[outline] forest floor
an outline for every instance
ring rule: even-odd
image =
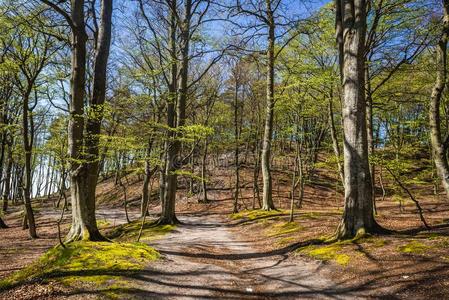
[[[52,281],[27,283],[0,293],[0,299],[70,299],[105,298],[131,299],[160,298],[219,298],[230,299],[311,298],[324,299],[328,298],[443,299],[449,296],[449,205],[444,200],[427,193],[428,187],[414,190],[423,208],[426,219],[433,227],[432,231],[424,229],[413,203],[404,198],[400,210],[398,200],[390,197],[378,202],[378,220],[381,225],[395,231],[392,235],[370,236],[357,240],[328,244],[324,239],[333,233],[341,217],[342,210],[341,195],[325,180],[306,187],[303,207],[295,211],[294,223],[288,223],[289,191],[288,177],[279,172],[276,176],[274,194],[279,210],[268,212],[244,210],[252,205],[251,185],[243,182],[239,214],[232,214],[232,191],[229,186],[232,176],[224,171],[212,181],[208,204],[199,204],[196,197],[188,197],[183,189],[179,195],[178,215],[182,224],[155,240],[144,241],[159,251],[161,257],[138,272],[123,275],[121,281],[99,286],[81,284],[75,288]],[[4,220],[12,228],[0,231],[0,280],[30,264],[51,247],[58,243],[56,222],[60,213],[44,202],[42,207],[36,202],[39,240],[29,240],[26,231],[20,230],[20,210],[14,207]],[[97,216],[101,230],[106,233],[126,222],[120,188],[108,180],[99,186],[99,208]],[[137,220],[139,180],[131,181],[128,193],[130,201],[130,220]],[[67,213],[62,228],[63,234],[68,229],[70,217]],[[244,170],[244,180],[250,183],[251,170]],[[151,205],[151,213],[156,214],[160,208],[156,202]]]

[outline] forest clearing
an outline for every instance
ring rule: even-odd
[[[449,0],[80,0],[0,0],[0,299],[449,299],[449,108],[447,46],[449,39]]]

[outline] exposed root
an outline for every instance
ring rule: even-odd
[[[326,242],[330,242],[330,243],[343,240],[356,240],[372,234],[379,235],[388,235],[393,233],[393,231],[383,227],[375,221],[371,228],[363,227],[358,228],[358,229],[353,231],[347,230],[343,220],[339,225],[334,235],[329,238]]]
[[[153,226],[166,225],[176,225],[181,224],[181,223],[177,217],[175,216],[177,215],[172,215],[174,216],[168,217],[161,216],[153,225]]]
[[[112,242],[108,238],[104,237],[99,231],[98,229],[94,229],[89,231],[87,228],[83,230],[79,225],[76,229],[75,229],[72,224],[72,227],[67,236],[65,240],[66,244],[67,243],[84,240],[83,241],[105,242]]]

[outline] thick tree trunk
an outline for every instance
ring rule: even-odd
[[[71,115],[69,123],[69,152],[72,160],[71,175],[72,226],[67,237],[68,241],[81,240],[91,240],[95,241],[104,240],[97,227],[95,213],[95,193],[98,176],[98,145],[106,86],[106,71],[111,39],[112,15],[112,0],[102,0],[101,9],[101,21],[96,48],[94,67],[94,83],[90,109],[95,113],[87,119],[86,130],[86,136],[84,136],[83,129],[84,125],[83,110],[85,91],[86,55],[86,46],[87,36],[85,29],[83,0],[73,0],[72,5],[72,21],[74,25],[72,29],[72,76],[71,83],[72,95],[70,111]],[[82,154],[83,139],[86,147],[86,155]]]
[[[449,166],[447,158],[447,151],[449,147],[449,137],[443,142],[442,138],[440,116],[440,105],[443,93],[446,85],[447,75],[447,45],[449,38],[449,0],[444,0],[443,3],[444,7],[443,24],[442,34],[440,39],[436,48],[436,64],[437,74],[436,81],[432,90],[429,115],[430,136],[434,160],[438,175],[442,181],[442,185],[449,199]]]
[[[185,0],[185,16],[181,24],[181,39],[182,43],[181,50],[182,60],[181,58],[180,81],[176,111],[176,120],[175,122],[174,98],[170,99],[168,107],[168,126],[172,128],[178,128],[185,125],[185,111],[187,98],[189,54],[190,36],[190,23],[192,4],[192,0]],[[170,132],[170,137],[175,139],[169,143],[167,155],[165,174],[165,185],[164,200],[162,204],[162,214],[157,224],[174,224],[179,223],[175,213],[175,207],[177,187],[177,172],[182,166],[182,160],[179,156],[181,148],[181,143],[174,132]],[[176,26],[173,26],[171,34],[172,34],[171,42],[176,44]],[[176,25],[176,19],[174,15],[176,7],[176,1],[172,1],[173,3],[172,23]],[[172,52],[173,58],[176,61],[176,52]],[[172,80],[172,84],[176,84],[176,80]],[[177,73],[172,73],[172,76],[176,76]],[[173,44],[172,51],[176,48]],[[176,65],[174,62],[172,68]]]
[[[270,210],[275,209],[272,197],[272,180],[270,166],[271,148],[273,128],[274,106],[274,64],[275,56],[274,52],[275,38],[275,25],[272,13],[271,4],[271,0],[266,0],[266,8],[268,13],[269,27],[267,57],[267,101],[263,142],[261,157],[261,165],[263,181],[263,201],[262,210]]]
[[[366,5],[365,0],[339,0],[336,5],[342,5],[341,10],[343,29],[343,81],[343,111],[344,145],[345,205],[342,220],[337,230],[337,238],[351,238],[359,234],[378,231],[379,227],[373,217],[372,184],[369,169],[366,121],[366,112],[364,70],[365,37],[366,31]]]

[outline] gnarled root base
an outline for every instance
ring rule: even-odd
[[[354,228],[353,230],[349,230],[343,220],[339,225],[334,236],[330,238],[330,241],[334,241],[352,239],[358,239],[363,237],[369,234],[374,234],[383,235],[390,234],[393,232],[390,230],[385,228],[380,225],[375,221],[374,221],[372,226],[368,227],[362,227]]]
[[[89,229],[85,227],[72,225],[72,226],[68,234],[65,239],[66,244],[67,243],[84,240],[85,241],[94,241],[99,242],[101,241],[106,242],[110,242],[110,240],[105,237],[100,233],[98,229]]]
[[[156,221],[154,225],[158,226],[159,225],[174,225],[181,224],[181,223],[176,216],[177,215],[174,215],[169,217],[163,216],[162,216]]]
[[[277,210],[274,205],[263,205],[261,209],[261,210],[268,211]]]

